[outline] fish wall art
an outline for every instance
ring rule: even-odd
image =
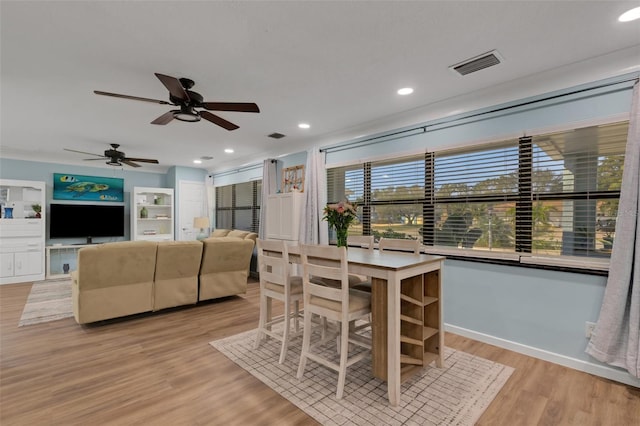
[[[124,179],[120,178],[115,178],[77,175],[53,173],[53,199],[58,200],[85,201],[93,201],[124,202]]]

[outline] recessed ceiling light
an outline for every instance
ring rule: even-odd
[[[401,95],[408,95],[414,92],[413,88],[405,87],[407,88],[402,88],[397,91],[398,94]]]
[[[201,164],[202,162],[201,160],[197,159],[192,161],[194,162],[192,163],[197,164]]]
[[[299,123],[298,126],[299,128],[304,129],[309,129],[310,127],[311,126],[307,123]]]
[[[628,22],[639,19],[640,17],[640,7],[636,7],[622,14],[618,19],[621,22]]]
[[[229,154],[234,152],[234,150],[229,148],[228,148],[224,150],[224,152]]]

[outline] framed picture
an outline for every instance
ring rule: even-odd
[[[120,178],[114,178],[65,174],[54,173],[53,178],[53,199],[58,200],[81,201],[93,201],[124,202],[124,179]]]
[[[282,170],[282,182],[281,189],[283,193],[290,192],[304,192],[305,165],[299,165],[297,166],[290,167]]]

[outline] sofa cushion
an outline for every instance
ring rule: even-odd
[[[203,244],[199,241],[163,241],[158,243],[155,275],[153,311],[171,307],[197,303],[198,283],[198,277],[203,248]]]
[[[223,237],[227,235],[231,230],[227,229],[216,229],[211,233],[210,237]]]
[[[226,236],[230,237],[241,238],[243,239],[251,233],[249,231],[235,230],[231,230]]]
[[[203,300],[245,293],[247,288],[247,276],[254,245],[253,241],[230,237],[208,238],[203,241],[204,246],[199,278],[199,300]]]
[[[100,244],[82,248],[78,252],[78,261],[77,276],[83,290],[139,283],[152,283],[154,279],[156,259],[157,243],[149,241],[125,241]]]
[[[253,241],[255,245],[258,235],[257,233],[250,232],[246,237],[245,235],[245,239],[249,239]]]
[[[82,324],[144,312],[151,311],[153,306],[153,285],[156,261],[157,243],[148,241],[130,241],[107,243],[83,248],[78,251],[77,271],[73,274],[72,294],[74,315],[77,322]]]

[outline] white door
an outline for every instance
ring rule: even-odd
[[[205,182],[179,181],[179,190],[176,199],[178,206],[178,216],[176,222],[178,229],[176,230],[177,240],[195,240],[201,230],[193,228],[194,217],[198,217],[209,216],[207,212],[205,188]]]

